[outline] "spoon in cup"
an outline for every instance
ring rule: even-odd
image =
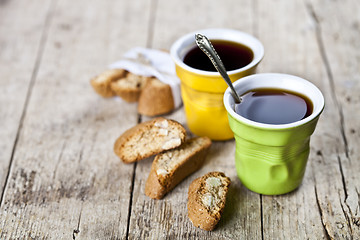
[[[195,40],[197,45],[208,57],[209,58],[216,69],[220,74],[230,88],[231,90],[231,94],[235,102],[235,104],[240,104],[242,100],[237,93],[228,75],[224,65],[216,51],[211,43],[208,38],[204,35],[198,33],[196,34],[195,35]]]

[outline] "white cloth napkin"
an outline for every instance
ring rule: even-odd
[[[164,83],[170,85],[174,101],[175,108],[177,108],[181,105],[182,101],[180,91],[180,81],[176,74],[175,69],[175,65],[172,60],[170,54],[163,51],[147,48],[137,47],[131,49],[123,55],[123,59],[113,63],[108,66],[112,69],[117,68],[124,69],[128,71],[137,75],[150,76],[154,76]]]

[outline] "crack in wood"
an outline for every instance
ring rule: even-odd
[[[21,116],[21,118],[19,126],[14,143],[13,148],[11,154],[9,165],[5,180],[4,184],[2,187],[2,191],[0,199],[0,207],[2,207],[4,203],[5,192],[6,192],[7,187],[10,174],[10,173],[12,169],[12,165],[14,157],[15,150],[18,142],[20,130],[22,125],[23,120],[23,116]]]
[[[342,204],[340,200],[341,206],[341,207],[345,216],[345,217],[349,223],[349,227],[351,230],[352,231],[351,223],[350,219],[351,218],[353,224],[359,227],[360,225],[360,219],[355,218],[356,214],[353,214],[353,213],[348,203],[347,204],[348,194],[345,179],[343,171],[342,164],[340,160],[340,158],[338,155],[339,169],[341,174],[343,187],[344,190],[345,198],[343,202],[347,208],[350,215],[350,218],[348,215],[344,209]],[[358,199],[359,197],[359,192],[358,194],[356,187],[355,189],[358,195]]]
[[[345,199],[344,198],[344,202],[345,204],[348,198],[348,196],[346,184],[344,175],[342,165],[340,158],[340,156],[337,156],[339,167],[339,169],[341,176],[342,183],[344,191]]]
[[[136,161],[134,164],[132,178],[130,194],[129,206],[128,211],[128,217],[126,231],[126,239],[129,239],[129,235],[130,223],[132,210],[133,194],[135,182],[136,171],[137,163]]]
[[[129,235],[130,225],[132,209],[133,199],[133,194],[135,182],[136,170],[137,166],[137,162],[135,162],[134,165],[133,169],[131,185],[130,190],[130,195],[128,211],[128,216],[126,230],[125,239],[129,239]],[[137,116],[137,124],[140,124],[142,121],[142,116],[143,115],[139,114]]]
[[[345,123],[344,116],[341,104],[339,104],[338,108],[340,119],[340,126],[341,134],[343,139],[345,151],[345,155],[347,159],[351,162],[351,158],[350,158],[348,142],[347,137],[345,131]]]
[[[260,36],[259,35],[259,29],[257,20],[259,20],[255,17],[254,18],[252,23],[252,27],[253,35],[256,37]],[[258,15],[258,0],[253,0],[252,3],[253,16],[259,16]]]
[[[81,231],[79,229],[75,229],[74,231],[73,229],[73,240],[77,239],[76,238],[76,235],[74,234],[77,234]]]
[[[329,234],[325,221],[324,223],[323,211],[321,207],[318,195],[316,185],[316,181],[315,183],[314,190],[315,194],[316,202],[319,212],[321,220],[322,225],[324,230],[325,235],[328,240],[333,239],[335,239],[330,236],[330,232]]]
[[[358,207],[356,209],[356,216],[358,213],[359,208],[360,210],[360,194],[356,186],[355,189],[355,190],[357,194],[358,198]]]
[[[80,233],[80,224],[82,212],[82,204],[81,207],[80,212],[78,220],[77,227],[78,228],[74,229],[72,234],[73,240],[75,240],[78,233]]]
[[[8,170],[6,174],[4,185],[2,187],[2,191],[0,199],[0,207],[2,207],[4,203],[4,199],[6,190],[8,185],[9,179],[13,164],[14,156],[17,146],[20,135],[22,131],[24,121],[34,85],[37,77],[38,71],[40,67],[46,43],[51,21],[56,7],[56,0],[54,0],[49,4],[49,8],[45,19],[44,24],[40,39],[37,53],[33,70],[31,75],[29,84],[25,99],[23,110],[20,119],[18,128],[12,150],[9,163]]]
[[[83,158],[84,148],[84,146],[82,146],[79,153],[78,164],[79,165],[81,165],[81,162]]]
[[[148,25],[147,39],[146,43],[146,47],[152,47],[153,44],[152,43],[155,30],[154,31],[155,25],[156,13],[158,2],[158,0],[152,0],[151,3]]]
[[[99,132],[95,131],[92,137],[92,140],[90,149],[88,153],[90,155],[93,153],[95,144],[96,144],[96,140],[98,135],[98,133]]]
[[[353,231],[351,226],[351,222],[349,217],[344,208],[343,204],[341,200],[340,193],[339,194],[339,200],[342,211],[346,220],[346,223],[348,227],[350,230],[350,239],[353,239]]]
[[[83,158],[84,151],[84,147],[85,148],[83,144],[82,145],[79,153],[78,164],[79,165],[80,165]],[[79,141],[79,143],[82,143],[85,135],[86,129],[86,128],[82,131]]]
[[[64,141],[61,148],[60,153],[55,166],[53,173],[53,181],[55,180],[57,172],[58,167],[62,158],[64,150],[65,150],[66,145],[66,141]]]

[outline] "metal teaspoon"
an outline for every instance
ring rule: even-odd
[[[228,86],[229,86],[231,90],[231,94],[236,104],[240,104],[242,100],[239,96],[235,90],[231,81],[228,75],[224,65],[221,60],[219,56],[211,43],[208,38],[204,35],[197,33],[196,35],[195,33],[195,38],[197,46],[207,55],[216,69],[220,74],[226,82]]]

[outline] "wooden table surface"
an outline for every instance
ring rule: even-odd
[[[360,0],[298,0],[294,1],[282,0],[223,0],[176,1],[160,0],[137,1],[63,0],[0,0],[0,190],[1,195],[0,222],[0,239],[360,239],[360,233],[360,81]],[[92,77],[105,69],[109,63],[116,61],[130,48],[138,46],[168,50],[177,38],[191,31],[211,27],[227,27],[247,32],[255,36],[265,45],[265,56],[257,72],[276,72],[292,74],[308,79],[320,88],[325,97],[326,107],[311,141],[311,151],[304,179],[299,189],[289,194],[278,196],[264,196],[247,190],[238,179],[234,167],[234,141],[214,142],[203,168],[186,179],[162,200],[153,200],[144,195],[144,184],[147,179],[152,158],[133,164],[123,164],[112,151],[114,140],[127,129],[148,118],[137,114],[136,104],[129,104],[118,98],[104,99],[96,95],[88,82]],[[187,216],[187,193],[189,184],[197,177],[214,170],[225,172],[232,180],[225,210],[217,227],[212,233],[193,227]],[[174,119],[186,125],[184,110],[181,108],[164,117]]]

